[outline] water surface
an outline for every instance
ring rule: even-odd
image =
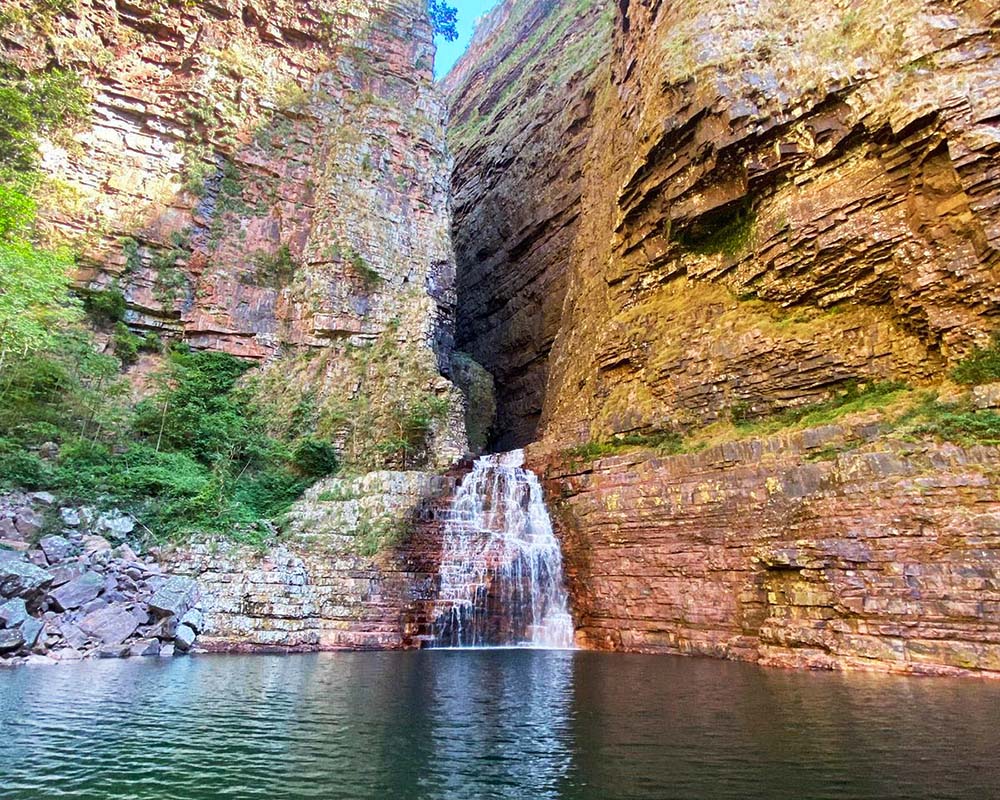
[[[1000,685],[971,681],[785,672],[709,660],[560,651],[501,650],[323,654],[299,656],[229,656],[94,662],[70,666],[0,670],[0,796],[6,800],[46,798],[336,798],[573,799],[764,798],[796,800],[1000,797]]]

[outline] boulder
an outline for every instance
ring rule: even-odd
[[[153,636],[164,641],[172,641],[176,635],[179,622],[178,617],[171,616],[163,619],[148,630],[148,635]]]
[[[180,620],[180,624],[188,626],[197,634],[201,634],[204,629],[204,616],[201,610],[195,609],[189,609]]]
[[[20,628],[6,628],[0,630],[0,653],[15,651],[21,648],[24,644],[24,639]]]
[[[134,564],[137,560],[138,556],[132,548],[127,544],[123,544],[114,549],[113,553],[115,557],[130,565]]]
[[[70,622],[63,622],[57,626],[65,642],[71,647],[75,649],[81,649],[88,643],[88,636],[76,625]]]
[[[989,409],[1000,408],[1000,382],[975,386],[972,391],[973,395],[973,405],[978,409]]]
[[[115,539],[121,540],[134,531],[136,525],[134,519],[128,515],[118,510],[114,510],[100,514],[94,525],[94,532]]]
[[[92,572],[87,572],[51,591],[50,595],[59,609],[66,611],[78,608],[98,597],[105,587],[105,579],[99,574]]]
[[[159,655],[162,657],[172,657],[175,653],[175,648],[173,644],[166,644],[161,647]]]
[[[61,586],[82,575],[86,572],[86,568],[85,564],[79,563],[62,564],[49,570],[53,578],[51,586],[56,587]]]
[[[20,598],[13,598],[0,605],[0,628],[14,628],[19,626],[29,617],[24,600]]]
[[[67,539],[61,536],[52,535],[44,537],[40,540],[39,544],[49,564],[56,564],[70,557],[73,553],[75,549],[74,545]]]
[[[0,560],[0,596],[7,597],[19,596],[24,597],[29,597],[38,593],[52,583],[52,575],[47,571],[25,561],[13,560]]]
[[[198,590],[197,583],[192,579],[180,576],[175,576],[168,579],[163,585],[158,588],[149,602],[149,607],[151,611],[161,616],[172,616],[182,617],[198,600]]]
[[[21,634],[24,641],[24,647],[28,648],[32,648],[39,644],[44,645],[44,637],[42,637],[43,627],[43,622],[32,617],[30,617],[24,621],[20,627]]]
[[[99,647],[96,653],[97,657],[102,659],[109,658],[124,658],[129,656],[130,652],[129,646],[119,643],[117,644],[106,644]]]
[[[85,633],[98,639],[105,645],[116,645],[121,643],[135,632],[138,625],[136,618],[128,611],[118,606],[109,606],[88,614],[79,624],[80,629]]]
[[[33,501],[42,505],[49,506],[53,505],[55,503],[56,499],[54,495],[45,491],[39,491],[31,494],[30,496]]]
[[[197,635],[193,629],[186,625],[180,625],[177,630],[176,636],[174,641],[174,645],[176,649],[182,652],[188,652],[195,642]]]
[[[74,661],[79,661],[84,658],[84,654],[77,649],[72,647],[67,647],[54,652],[53,655],[58,661],[65,661],[69,662]]]
[[[102,597],[98,597],[81,606],[80,610],[84,615],[88,615],[102,609],[106,608],[109,604],[107,600]]]
[[[31,537],[38,533],[41,529],[43,522],[41,515],[29,507],[23,507],[15,512],[14,524],[17,531],[22,537]]]
[[[154,638],[138,639],[132,643],[130,647],[130,655],[134,657],[138,657],[155,656],[159,655],[161,647],[159,640]]]
[[[59,445],[57,443],[49,441],[40,445],[38,452],[40,457],[47,460],[52,460],[58,457],[60,449]],[[49,494],[45,492],[38,493],[39,494]],[[53,497],[52,502],[56,499]]]
[[[60,511],[60,516],[63,524],[68,527],[73,528],[79,527],[81,523],[81,517],[79,511],[74,508],[62,508]]]
[[[110,557],[111,545],[105,537],[94,535],[83,536],[82,543],[84,551],[87,555],[91,555],[108,551],[108,557]]]

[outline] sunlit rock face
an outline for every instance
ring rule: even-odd
[[[313,486],[288,514],[285,541],[265,551],[232,543],[164,549],[159,556],[175,572],[198,579],[206,626],[198,647],[214,651],[296,651],[342,649],[405,649],[422,647],[432,640],[443,525],[458,475],[381,471],[350,479],[330,478]]]
[[[337,367],[345,350],[387,336],[405,353],[412,382],[447,399],[455,408],[434,446],[439,464],[464,451],[459,396],[447,380],[454,311],[454,267],[449,240],[448,179],[450,164],[444,141],[444,106],[432,83],[434,48],[423,0],[290,2],[286,0],[223,0],[207,3],[112,3],[84,0],[61,13],[48,12],[27,1],[6,4],[1,39],[6,56],[27,69],[57,65],[77,72],[94,97],[92,119],[68,146],[46,145],[43,167],[51,185],[41,210],[51,240],[65,240],[80,252],[78,282],[85,290],[121,289],[127,302],[126,321],[133,330],[269,363],[290,359],[278,372],[327,393],[353,393],[365,379]],[[323,368],[306,368],[303,359],[326,353]],[[147,355],[134,371],[141,374],[154,367]]]
[[[992,12],[984,4],[870,3],[849,11],[776,2],[574,4],[572,9],[539,0],[500,4],[446,84],[451,109],[460,305],[458,339],[497,376],[500,428],[508,437],[577,440],[665,425],[686,426],[726,417],[735,404],[761,414],[824,398],[833,386],[855,378],[932,380],[988,336],[1000,304],[996,105],[1000,96],[1000,72]]]
[[[736,405],[758,415],[825,398],[831,387],[852,379],[934,380],[993,329],[1000,301],[996,104],[1000,98],[1000,63],[994,25],[996,11],[976,2],[944,6],[915,0],[901,3],[865,3],[846,11],[833,3],[816,7],[786,3],[621,3],[616,17],[612,74],[595,103],[593,134],[582,163],[586,185],[562,324],[554,346],[542,426],[547,434],[567,439],[667,425],[682,427],[726,417]]]
[[[1000,86],[995,4],[907,1],[896,3],[680,2],[554,3],[522,0],[502,4],[447,84],[453,121],[460,342],[495,372],[500,418],[512,437],[540,439],[528,452],[528,465],[543,471],[562,536],[580,636],[588,646],[707,654],[797,666],[878,668],[920,672],[997,671],[998,622],[991,604],[997,585],[997,449],[899,443],[868,422],[824,445],[814,432],[720,446],[693,455],[662,457],[647,450],[588,463],[559,455],[564,448],[624,434],[667,430],[682,434],[739,418],[757,419],[820,401],[851,382],[904,381],[915,387],[936,385],[995,328],[1000,302],[997,114]],[[568,70],[560,55],[588,34],[594,36],[593,60],[577,57]],[[564,45],[529,63],[534,41],[528,28]]]

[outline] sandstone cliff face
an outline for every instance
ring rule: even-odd
[[[343,400],[355,396],[370,377],[351,361],[350,352],[381,337],[401,350],[393,369],[397,383],[444,397],[452,409],[435,442],[436,460],[445,464],[464,450],[458,393],[438,372],[448,372],[454,308],[454,268],[448,233],[448,173],[441,100],[432,86],[433,44],[425,4],[419,0],[291,3],[284,0],[222,0],[204,3],[114,3],[86,0],[60,12],[23,0],[5,9],[0,37],[5,56],[28,70],[55,65],[77,72],[94,97],[92,120],[69,147],[47,145],[42,166],[48,179],[42,211],[51,238],[68,241],[80,254],[79,286],[90,292],[116,287],[126,296],[126,322],[134,329],[272,364],[284,357],[278,374],[298,378],[298,392]],[[322,369],[305,367],[316,353],[326,354]]]
[[[551,463],[547,476],[563,530],[564,554],[581,644],[593,648],[709,655],[779,666],[830,669],[846,667],[920,674],[1000,674],[1000,503],[998,499],[1000,452],[995,448],[964,449],[948,445],[907,445],[880,439],[878,425],[828,426],[782,437],[723,445],[693,455],[658,458],[642,453],[604,458],[585,469],[562,462]],[[832,458],[825,451],[861,440],[867,443]]]
[[[455,236],[460,268],[459,339],[497,375],[500,426],[522,440],[534,432],[523,420],[541,415],[541,432],[567,442],[635,430],[705,424],[737,405],[756,415],[820,399],[847,380],[873,378],[930,381],[989,335],[998,310],[996,111],[999,86],[994,10],[978,3],[871,3],[815,10],[786,3],[624,3],[606,24],[595,3],[561,10],[541,1],[503,3],[448,81],[456,162]],[[587,41],[593,60],[568,74],[560,57],[572,41]],[[532,35],[554,44],[547,57],[530,62]]]
[[[998,305],[996,106],[1000,92],[994,14],[977,4],[876,3],[808,10],[789,3],[748,4],[625,3],[617,19],[613,76],[598,104],[596,129],[584,164],[587,185],[563,325],[556,343],[543,423],[549,434],[567,439],[664,426],[680,428],[717,419],[737,405],[756,415],[819,399],[848,379],[932,380],[993,328]]]
[[[598,80],[603,77],[609,52],[611,13],[605,4],[585,2],[571,13],[555,2],[503,2],[483,20],[469,51],[443,83],[450,100],[449,143],[457,158],[454,174],[454,243],[459,263],[457,345],[494,373],[499,400],[494,439],[499,450],[514,448],[534,439],[544,403],[549,353],[560,325],[572,251],[579,224],[583,151],[591,135],[590,113]]]
[[[663,431],[685,434],[819,402],[854,382],[893,381],[936,387],[954,364],[995,330],[1000,292],[997,111],[1000,93],[996,6],[972,2],[833,3],[621,1],[603,33],[588,2],[558,11],[540,0],[505,3],[447,86],[455,125],[501,106],[505,114],[478,129],[474,143],[454,132],[457,243],[463,347],[473,353],[516,352],[483,360],[496,376],[499,413],[521,440],[536,434],[531,460],[543,470],[561,523],[582,643],[595,647],[698,653],[795,666],[876,668],[915,672],[996,671],[999,627],[991,605],[996,588],[997,451],[894,439],[873,416],[848,427],[740,442],[668,459],[647,450],[585,464],[559,454],[571,445]],[[524,52],[515,48],[498,63],[492,44],[527,18],[561,14],[563,38],[595,36],[598,64],[570,81],[544,64],[534,65],[562,89],[559,102],[537,111],[511,77]],[[513,309],[538,309],[541,286],[558,286],[562,303],[540,335],[527,336]],[[521,358],[542,382],[526,393],[511,365]],[[538,165],[519,194],[505,176],[521,165]],[[570,207],[567,226],[553,211]]]

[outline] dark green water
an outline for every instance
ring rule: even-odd
[[[651,798],[766,798],[777,800],[944,798],[1000,799],[1000,686],[983,682],[783,672],[709,660],[540,651],[417,652],[413,653],[362,653],[275,657],[207,657],[96,662],[71,666],[0,671],[0,798],[18,798],[385,798],[518,798]]]

